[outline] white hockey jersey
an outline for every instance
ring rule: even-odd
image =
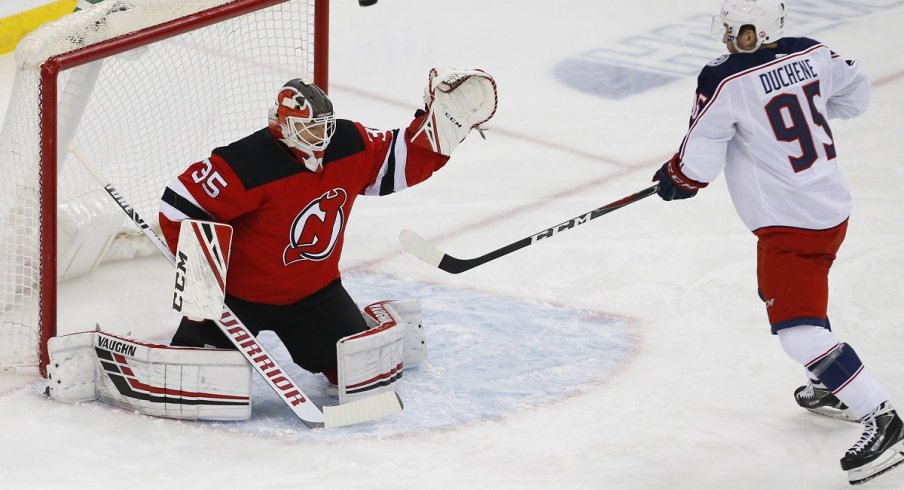
[[[851,200],[848,185],[838,165],[832,134],[827,119],[855,117],[867,110],[870,94],[869,80],[852,61],[846,61],[817,41],[805,38],[783,38],[775,49],[762,49],[753,53],[725,55],[709,63],[699,74],[697,92],[689,129],[680,148],[681,173],[700,183],[712,182],[724,169],[727,185],[738,214],[748,228],[755,232],[765,227],[780,226],[819,230],[836,226],[850,216]]]

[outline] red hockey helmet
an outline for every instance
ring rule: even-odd
[[[294,79],[287,82],[281,89],[277,96],[276,103],[270,112],[270,125],[282,136],[281,141],[290,147],[299,150],[306,167],[312,171],[316,171],[321,167],[324,152],[334,134],[336,125],[332,103],[326,94],[316,85],[301,79]]]

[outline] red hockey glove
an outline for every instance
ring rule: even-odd
[[[661,168],[654,174],[652,181],[659,181],[659,187],[657,193],[664,201],[687,199],[695,196],[700,188],[706,187],[708,183],[699,182],[689,178],[681,172],[680,167],[679,155],[677,152],[670,160],[663,164]]]

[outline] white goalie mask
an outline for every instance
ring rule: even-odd
[[[714,35],[721,35],[725,33],[727,28],[728,41],[733,43],[739,52],[752,52],[757,50],[761,45],[775,42],[782,38],[785,18],[784,4],[778,0],[724,0],[719,15],[713,17],[712,21],[711,30]],[[752,25],[756,31],[757,42],[754,48],[748,51],[740,49],[737,45],[737,38],[744,25]]]
[[[335,131],[336,123],[332,103],[325,93],[317,86],[301,79],[293,79],[286,83],[279,92],[276,102],[269,115],[271,128],[278,136],[282,142],[291,148],[298,150],[299,155],[308,169],[315,172],[321,168],[324,153]]]

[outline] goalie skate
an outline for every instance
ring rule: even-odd
[[[849,414],[846,405],[842,402],[824,386],[821,384],[816,385],[809,383],[805,386],[801,386],[795,390],[794,395],[796,401],[798,405],[814,413],[834,418],[851,422],[857,422],[858,420]]]
[[[863,433],[860,438],[846,453],[840,461],[842,469],[848,472],[849,483],[853,485],[864,483],[894,468],[904,462],[904,423],[890,404],[886,401],[871,413],[862,419]]]

